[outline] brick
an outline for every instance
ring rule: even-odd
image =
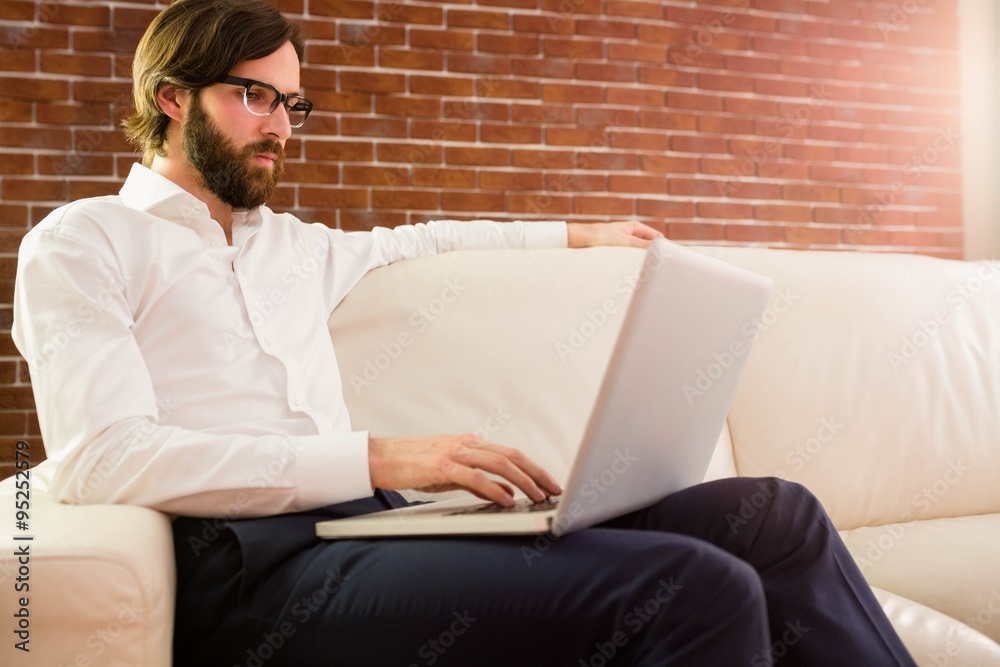
[[[542,89],[542,100],[548,102],[573,102],[596,103],[602,101],[602,91],[600,86],[590,85],[556,84],[543,84]]]
[[[612,60],[620,60],[662,63],[666,63],[667,50],[665,46],[654,44],[639,44],[613,42],[608,45],[608,57]]]
[[[484,190],[539,190],[543,189],[542,174],[538,172],[506,172],[484,171],[480,174],[480,188]]]
[[[602,0],[571,0],[571,4],[568,5],[566,0],[542,0],[542,10],[566,14],[569,10],[576,14],[583,14],[598,15],[603,13]]]
[[[723,97],[718,95],[694,93],[683,92],[671,90],[666,93],[667,106],[676,108],[691,109],[703,111],[721,111],[723,104]]]
[[[820,226],[814,227],[796,226],[790,225],[783,228],[785,241],[791,243],[796,243],[812,245],[837,244],[841,243],[841,230],[837,228],[824,227]]]
[[[413,143],[379,143],[377,147],[377,157],[379,161],[408,163],[409,164],[440,164],[443,159],[443,150],[441,146],[428,142],[417,142]]]
[[[347,208],[368,208],[369,204],[368,190],[364,189],[353,188],[323,187],[301,186],[298,192],[300,204],[304,206],[330,209]]]
[[[312,15],[362,19],[376,19],[375,2],[353,0],[311,0],[309,10]],[[385,20],[380,15],[378,19]]]
[[[510,164],[510,153],[508,149],[495,148],[449,147],[445,153],[446,164],[455,165],[505,166]]]
[[[573,34],[577,28],[575,20],[571,15],[559,14],[537,15],[515,14],[513,18],[513,30],[517,33]]]
[[[706,202],[701,202],[696,205],[698,217],[706,218],[727,219],[748,219],[752,217],[753,213],[753,207],[745,204]]]
[[[341,182],[339,165],[322,164],[317,162],[286,162],[285,174],[283,178],[285,182],[294,183],[313,183],[335,185]]]
[[[448,27],[462,27],[501,30],[510,30],[511,20],[507,12],[472,10],[457,10],[453,9],[448,11],[447,22]]]
[[[603,20],[579,19],[576,28],[578,34],[584,35],[617,38],[622,39],[633,39],[635,36],[635,24],[631,22],[625,21],[602,19]]]
[[[110,76],[112,72],[112,60],[110,56],[80,53],[68,54],[62,54],[47,52],[41,52],[41,71],[47,73],[66,74],[88,76]]]
[[[401,26],[392,26],[381,23],[352,23],[340,22],[337,26],[341,45],[348,47],[366,47],[374,45],[391,45],[402,46],[406,44],[406,28]]]
[[[81,30],[73,31],[72,42],[74,50],[83,51],[96,51],[118,53],[134,53],[143,34],[143,30],[117,29],[113,30],[107,29],[95,29]]]
[[[305,144],[305,156],[309,160],[352,161],[368,162],[373,160],[373,143],[367,142],[308,140]]]
[[[609,188],[610,192],[623,193],[667,194],[667,183],[665,175],[635,175],[611,174],[609,177]]]
[[[31,122],[33,118],[33,103],[29,101],[20,101],[4,100],[0,99],[0,121],[7,122]]]
[[[398,137],[407,137],[407,121],[386,118],[344,117],[341,122],[341,133],[346,136]]]
[[[840,199],[840,192],[839,188],[831,186],[796,183],[784,184],[782,191],[783,199],[797,201],[826,202],[838,202]]]
[[[31,388],[27,386],[9,386],[5,387],[0,387],[0,410],[23,410],[34,409],[34,402]]]
[[[697,117],[697,128],[699,132],[714,134],[753,134],[754,130],[754,124],[750,119],[730,116],[717,116],[701,115]]]
[[[114,158],[110,155],[81,152],[75,152],[68,154],[62,153],[57,155],[43,154],[38,155],[38,174],[62,177],[87,175],[92,176],[113,176],[115,172]]]
[[[672,199],[637,199],[637,211],[638,215],[659,218],[672,218],[689,219],[694,217],[695,213],[695,206],[693,202],[687,201],[683,201],[671,198]]]
[[[5,153],[0,158],[0,175],[33,175],[35,172],[35,158],[34,154],[28,153],[17,154]]]
[[[15,127],[9,126],[0,127],[0,146],[9,147],[22,147],[41,148],[59,150],[71,150],[71,131],[68,129]]]
[[[548,128],[545,132],[545,143],[550,145],[573,146],[605,146],[607,141],[606,131],[603,129],[592,129]]]
[[[572,61],[554,58],[536,59],[526,59],[516,58],[511,61],[511,70],[514,75],[521,77],[557,79],[572,79],[574,75],[574,66]]]
[[[639,127],[648,128],[674,130],[682,130],[693,131],[697,130],[698,116],[691,114],[687,114],[674,111],[667,111],[647,109],[642,109],[639,113]]]
[[[725,229],[725,225],[699,222],[671,222],[666,225],[667,229],[666,233],[669,239],[678,240],[719,241],[724,240]]]
[[[560,215],[572,214],[572,197],[568,195],[560,195],[546,192],[540,194],[536,193],[528,194],[515,192],[508,195],[508,211],[512,213],[527,213],[549,218]]]
[[[410,84],[410,92],[414,94],[422,94],[444,96],[472,96],[474,89],[474,79],[449,76],[443,77],[438,77],[418,75],[409,76]]]
[[[33,25],[24,26],[0,26],[0,43],[6,47],[13,50],[52,49],[63,49],[68,48],[70,39],[69,30],[64,28],[54,28],[40,27]]]
[[[5,203],[0,203],[0,225],[11,227],[22,227],[26,228],[29,220],[29,208],[25,205]]]
[[[777,221],[786,222],[809,222],[813,219],[810,207],[806,206],[782,205],[772,204],[770,205],[758,205],[754,206],[754,217],[759,220]]]
[[[35,10],[38,3],[19,0],[9,0],[0,5],[0,20],[11,21],[33,21],[35,18]]]
[[[606,13],[609,15],[616,15],[658,19],[662,17],[663,13],[663,9],[660,2],[639,2],[632,0],[608,0]]]
[[[365,72],[343,71],[339,73],[341,90],[377,93],[394,92],[404,92],[406,87],[405,76],[397,74],[389,74],[374,72]]]
[[[420,167],[412,170],[412,181],[414,186],[428,188],[451,188],[474,189],[476,185],[476,174],[473,170],[460,169]]]
[[[628,87],[609,86],[605,86],[606,103],[615,105],[634,106],[662,107],[664,98],[663,93],[657,90]]]
[[[375,48],[371,46],[359,46],[351,44],[338,44],[334,45],[326,44],[306,43],[305,62],[310,65],[323,64],[359,67],[371,67],[375,65]],[[325,76],[330,76],[331,81],[336,79],[329,72],[325,72]]]
[[[452,29],[437,30],[410,28],[410,47],[415,48],[430,48],[451,51],[473,51],[475,47],[475,32]]]
[[[410,176],[408,168],[362,165],[345,165],[343,169],[343,184],[348,185],[367,185],[389,187],[401,187],[410,185]]]
[[[573,120],[573,110],[571,106],[550,104],[513,104],[511,111],[513,120],[519,122],[554,124],[571,124]]]
[[[449,119],[505,121],[509,118],[509,110],[507,104],[492,102],[483,102],[472,98],[472,100],[454,101],[445,101],[444,106],[444,116]],[[487,85],[485,81],[481,85]]]
[[[438,99],[432,98],[393,97],[379,96],[375,98],[375,113],[395,116],[418,117],[439,117],[441,113],[441,103]]]
[[[573,212],[581,214],[594,215],[625,216],[634,215],[634,200],[630,198],[603,196],[590,196],[574,195],[573,200]]]
[[[577,64],[575,67],[576,78],[586,80],[595,80],[609,82],[613,81],[618,82],[634,82],[636,79],[636,66],[630,65],[591,63],[583,62]]]
[[[494,97],[508,99],[514,98],[529,99],[537,99],[540,95],[540,84],[534,81],[518,80],[507,80],[497,79],[488,81],[480,79],[477,83],[476,94],[482,97]]]
[[[161,10],[157,9],[148,9],[125,7],[119,6],[115,8],[114,17],[114,28],[145,30],[151,23]],[[103,25],[107,25],[106,21]]]
[[[734,76],[717,74],[702,72],[697,75],[697,84],[699,88],[707,90],[715,90],[735,92],[751,92],[753,89],[753,79],[745,76]],[[717,106],[721,109],[721,103]]]
[[[69,97],[69,85],[67,81],[54,79],[46,79],[11,76],[0,76],[0,87],[5,97],[26,100],[63,100]]]
[[[569,151],[547,150],[522,150],[514,149],[512,153],[512,165],[517,167],[543,169],[570,169],[576,166],[573,152]]]
[[[511,69],[510,59],[505,56],[472,55],[457,53],[449,53],[447,59],[447,71],[487,74],[496,74],[505,75],[510,73]]]
[[[412,120],[411,125],[411,136],[416,139],[429,139],[435,142],[444,141],[453,141],[472,142],[476,141],[477,130],[475,124],[457,120],[447,121],[424,121]]]
[[[600,171],[634,171],[638,169],[638,156],[633,153],[618,153],[600,152],[587,150],[578,152],[575,157],[575,167],[581,169],[592,169]]]
[[[606,192],[606,177],[601,174],[591,174],[569,173],[549,172],[544,174],[545,190],[551,192],[567,193],[592,192]]]
[[[489,33],[483,33],[478,36],[478,50],[482,52],[490,52],[526,55],[538,55],[541,51],[539,36],[527,35],[500,35]]]
[[[702,154],[707,153],[722,153],[726,152],[726,143],[724,139],[719,137],[691,136],[680,135],[670,137],[670,149],[679,152],[690,152]]]
[[[542,143],[542,131],[540,127],[534,126],[523,126],[503,124],[489,124],[483,123],[480,129],[480,137],[483,142],[488,143],[523,144],[537,144]]]
[[[697,172],[697,161],[695,158],[671,156],[653,153],[640,155],[640,168],[644,171],[653,171],[671,173],[683,173],[692,174]]]
[[[21,49],[0,48],[0,61],[3,71],[8,72],[36,72],[36,55],[33,50]]]
[[[781,234],[782,228],[777,226],[751,224],[747,225],[725,225],[725,234],[726,240],[742,243],[764,242],[773,243],[781,241]]]
[[[633,127],[637,125],[637,114],[635,110],[598,107],[589,108],[585,107],[577,110],[577,126],[586,128],[601,127]]]
[[[546,37],[543,46],[544,55],[559,58],[570,58],[575,60],[584,59],[604,59],[604,46],[602,41],[596,39],[592,40],[580,38],[562,39],[551,37]]]
[[[614,148],[627,148],[639,150],[665,151],[670,149],[670,138],[668,134],[664,133],[620,130],[609,134],[609,145]]]
[[[383,22],[399,22],[413,24],[444,25],[444,13],[443,9],[436,7],[418,6],[397,2],[380,3],[378,8],[377,19]]]
[[[450,211],[495,212],[501,212],[505,210],[505,198],[503,194],[468,192],[451,192],[443,192],[441,196],[443,210]]]
[[[380,66],[390,68],[429,70],[442,70],[444,66],[444,54],[428,51],[396,50],[383,48],[380,51],[379,62]]]
[[[79,102],[102,102],[117,105],[129,105],[132,100],[132,87],[131,82],[95,81],[79,81],[72,82],[72,100]],[[69,97],[65,95],[62,99]]]

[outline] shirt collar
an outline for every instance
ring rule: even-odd
[[[126,206],[193,228],[198,223],[207,221],[217,226],[211,217],[207,204],[167,178],[138,163],[134,163],[119,195]],[[243,217],[239,226],[256,229],[262,221],[262,206],[250,211]]]

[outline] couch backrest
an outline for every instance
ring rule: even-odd
[[[1000,510],[1000,326],[1000,270],[994,264],[970,264],[909,255],[803,252],[751,248],[697,247],[701,251],[774,278],[776,292],[762,321],[745,323],[746,340],[758,337],[709,475],[775,475],[803,482],[819,496],[840,528]],[[643,253],[619,247],[582,250],[488,251],[453,253],[401,263],[370,272],[335,312],[330,322],[353,424],[382,436],[476,431],[494,441],[522,448],[564,480],[594,399]]]
[[[582,250],[472,251],[412,260],[371,271],[336,310],[329,322],[354,427],[385,436],[475,432],[492,441],[522,449],[565,482],[644,255],[636,249],[604,248]],[[710,475],[734,474],[727,432],[724,433]]]
[[[1000,263],[951,261],[915,255],[775,250],[752,248],[714,247],[701,250],[774,279],[776,298],[760,323],[749,326],[750,335],[761,332],[728,420],[740,475],[777,475],[803,482],[818,495],[840,528],[971,514],[1000,512]]]

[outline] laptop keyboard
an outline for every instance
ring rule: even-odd
[[[448,515],[458,515],[504,513],[534,512],[551,510],[557,508],[560,496],[553,496],[537,503],[526,497],[517,499],[512,507],[507,507],[494,503],[468,508],[449,513]]]

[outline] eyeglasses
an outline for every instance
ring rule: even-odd
[[[298,94],[283,94],[270,84],[252,79],[227,75],[219,80],[220,83],[242,86],[244,90],[243,100],[246,108],[249,112],[257,116],[267,116],[274,112],[281,103],[286,109],[291,127],[295,128],[302,127],[313,107],[313,103]]]

